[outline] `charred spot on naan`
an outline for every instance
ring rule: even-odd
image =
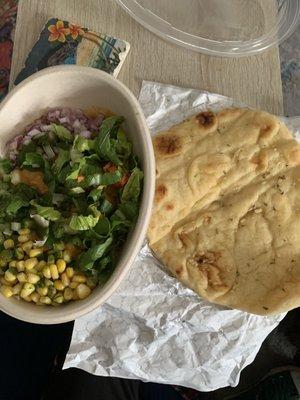
[[[182,266],[177,268],[176,268],[175,272],[177,276],[179,276],[180,277],[183,271],[183,267]]]
[[[157,155],[167,157],[174,156],[180,153],[182,149],[183,145],[183,141],[181,137],[180,137],[176,135],[172,134],[170,135],[161,135],[154,138],[154,146],[156,154]]]
[[[155,202],[157,202],[157,203],[161,201],[166,197],[167,193],[167,188],[164,184],[160,184],[156,187],[155,192]]]
[[[197,115],[196,114],[196,119],[200,127],[207,129],[210,128],[216,124],[217,119],[215,114],[211,111],[206,111],[202,112]]]

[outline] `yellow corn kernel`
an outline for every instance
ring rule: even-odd
[[[43,249],[41,248],[33,248],[35,249],[31,249],[29,253],[29,257],[36,257],[42,254],[43,253]]]
[[[30,230],[27,228],[22,228],[24,229],[20,229],[18,233],[20,234],[18,235],[29,235],[30,234]]]
[[[31,300],[36,303],[39,301],[40,297],[40,296],[37,292],[33,292],[30,296]]]
[[[17,274],[17,278],[20,283],[22,283],[26,282],[26,274],[23,272],[21,272]]]
[[[76,289],[79,284],[79,282],[71,282],[69,285],[70,288],[75,289]]]
[[[91,292],[91,289],[86,285],[82,283],[76,288],[76,292],[77,294],[79,299],[83,299],[89,296]]]
[[[12,296],[13,294],[12,288],[11,287],[6,285],[2,285],[0,288],[1,293],[6,297],[8,298]]]
[[[14,243],[13,239],[6,239],[3,243],[5,249],[10,249],[14,248]]]
[[[52,264],[49,266],[50,270],[52,279],[58,279],[59,277],[57,266],[54,264]]]
[[[34,284],[35,284],[40,280],[40,276],[34,273],[28,273],[26,274],[27,282]]]
[[[30,237],[29,239],[29,235],[19,235],[18,237],[18,241],[21,243],[25,243],[25,242],[29,241]]]
[[[31,302],[31,296],[29,295],[30,296],[25,296],[21,298],[27,302]]]
[[[33,242],[32,241],[28,241],[24,243],[23,243],[21,247],[23,250],[24,251],[27,253],[29,253],[32,248],[33,244]]]
[[[74,273],[74,269],[72,267],[68,267],[67,266],[66,271],[67,276],[69,279],[73,277]]]
[[[94,278],[89,277],[88,279],[87,277],[87,281],[86,283],[88,287],[89,285],[90,289],[94,289],[97,285],[97,284]]]
[[[24,298],[25,296],[25,298],[29,296],[29,295],[35,291],[35,286],[32,284],[27,282],[25,283],[24,284],[20,293],[20,297]]]
[[[13,268],[17,267],[17,261],[15,260],[9,262],[9,267],[15,267]]]
[[[65,288],[63,295],[64,293],[64,299],[67,301],[71,300],[73,297],[73,290],[71,288],[67,287],[68,288]]]
[[[70,281],[66,273],[67,272],[63,272],[61,275],[61,280],[63,284],[65,287],[69,286],[70,282]]]
[[[22,260],[18,261],[17,260],[16,266],[19,272],[21,272],[25,270],[25,262]]]
[[[53,300],[55,300],[53,301],[59,304],[63,303],[64,298],[63,297],[61,294],[59,294],[55,296]]]
[[[64,290],[65,286],[63,284],[61,280],[55,280],[54,285],[55,288],[60,291],[63,290]]]
[[[11,239],[6,239],[5,241],[4,239],[3,245],[5,249],[13,249],[15,245],[14,241]]]
[[[38,262],[37,258],[30,258],[24,261],[25,268],[26,270],[30,270],[35,267],[38,263]]]
[[[46,287],[39,287],[41,288],[37,288],[37,292],[42,296],[46,296],[48,292],[48,288]]]
[[[12,291],[14,295],[19,294],[22,288],[22,284],[20,283],[18,283],[12,287]]]
[[[14,283],[16,280],[17,279],[15,274],[14,274],[10,271],[8,270],[6,271],[4,276],[7,281],[10,282]]]
[[[12,283],[8,281],[4,278],[4,277],[3,275],[0,279],[0,283],[4,285],[12,286]]]
[[[76,290],[73,290],[73,295],[72,300],[78,300],[79,298],[77,293]]]
[[[10,249],[14,248],[14,243],[13,239],[8,239],[4,241],[3,244],[5,249]]]
[[[65,260],[61,259],[59,259],[56,261],[56,265],[59,273],[60,273],[64,272],[66,268],[66,264]]]
[[[82,274],[75,274],[72,279],[73,282],[84,283],[86,282],[86,276],[85,276]]]
[[[41,296],[39,300],[40,303],[45,304],[51,304],[51,299],[47,296]]]
[[[43,269],[43,273],[44,277],[50,279],[51,277],[51,272],[49,266],[45,266]]]
[[[43,268],[47,265],[46,261],[42,260],[40,261],[39,261],[36,267],[37,271],[39,271],[43,270]]]

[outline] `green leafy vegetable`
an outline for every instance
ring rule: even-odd
[[[1,173],[5,173],[6,174],[11,172],[13,168],[13,166],[10,160],[3,158],[5,159],[0,159],[0,171]]]
[[[122,117],[111,116],[113,117],[106,118],[103,122],[100,131],[95,140],[95,149],[99,156],[106,160],[111,161],[116,164],[119,165],[121,162],[117,154],[116,149],[116,142],[112,138],[123,121]]]
[[[37,148],[36,144],[33,142],[35,141],[31,141],[31,142],[27,144],[22,146],[17,156],[17,160],[19,165],[23,165],[22,164],[25,160],[27,152],[28,153],[35,153]]]
[[[61,125],[58,125],[53,123],[51,124],[53,133],[57,136],[60,140],[68,142],[72,142],[73,138],[72,134],[71,133],[68,129]]]
[[[120,171],[116,170],[115,172],[109,173],[104,173],[101,178],[101,185],[105,185],[103,186],[114,184],[120,181],[122,175]]]
[[[71,220],[69,225],[71,229],[76,230],[82,231],[90,229],[94,227],[97,223],[99,219],[99,216],[95,217],[92,215],[85,216],[81,215],[72,215]]]
[[[59,211],[54,209],[54,207],[47,207],[39,205],[34,201],[29,202],[36,208],[37,214],[49,221],[56,221],[61,217],[61,213]]]
[[[105,236],[109,235],[110,231],[111,228],[109,219],[107,217],[103,216],[97,221],[99,222],[95,225],[94,230],[98,235]]]
[[[112,237],[109,237],[105,242],[98,244],[97,244],[93,246],[82,255],[79,260],[79,265],[82,269],[86,270],[87,269],[92,269],[94,264],[98,259],[102,257],[111,245],[113,241]]]
[[[130,155],[132,151],[132,145],[127,139],[125,132],[121,129],[119,129],[117,133],[117,145],[116,147],[118,154],[122,154],[126,159],[129,158]]]
[[[22,198],[20,197],[16,197],[11,199],[10,203],[7,207],[6,211],[9,216],[17,215],[16,214],[20,208],[27,206],[29,206],[28,202]]]
[[[103,191],[103,187],[102,186],[98,186],[100,187],[95,188],[89,192],[91,193],[88,194],[88,198],[91,198],[95,203],[101,196]]]
[[[141,186],[143,177],[143,173],[140,169],[136,167],[133,171],[130,177],[123,190],[123,192],[121,198],[121,202],[125,202],[129,200],[137,202],[141,191]]]
[[[70,153],[68,150],[60,149],[59,150],[58,155],[54,163],[52,168],[54,173],[58,175],[66,163],[70,160]]]
[[[100,208],[99,208],[102,214],[108,215],[114,210],[114,206],[109,200],[105,199],[104,199],[100,206]]]
[[[36,153],[26,153],[25,155],[25,159],[22,164],[22,167],[31,166],[29,167],[36,168],[42,168],[43,170],[44,164],[44,160],[42,156],[40,154]]]
[[[88,139],[81,136],[77,135],[74,140],[72,149],[75,149],[81,153],[85,151],[90,151],[94,149],[94,140]]]
[[[85,163],[85,159],[83,157],[78,164],[77,162],[72,168],[70,172],[66,177],[66,180],[73,180],[77,179],[82,168]]]

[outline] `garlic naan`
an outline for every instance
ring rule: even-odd
[[[148,232],[150,246],[157,256],[177,278],[204,298],[212,302],[262,315],[280,313],[300,306],[300,145],[296,142],[286,126],[276,117],[265,112],[242,109],[227,109],[215,114],[208,110],[156,136],[153,141],[156,157],[157,176],[154,209]]]

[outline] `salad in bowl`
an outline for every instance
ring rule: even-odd
[[[121,250],[129,232],[137,220],[143,179],[143,173],[130,141],[123,128],[124,117],[94,107],[86,111],[66,107],[50,108],[39,118],[25,128],[23,133],[9,140],[6,146],[6,155],[0,161],[0,292],[6,297],[16,297],[21,300],[38,305],[56,306],[73,301],[87,298],[97,286],[104,285],[113,273]]]

